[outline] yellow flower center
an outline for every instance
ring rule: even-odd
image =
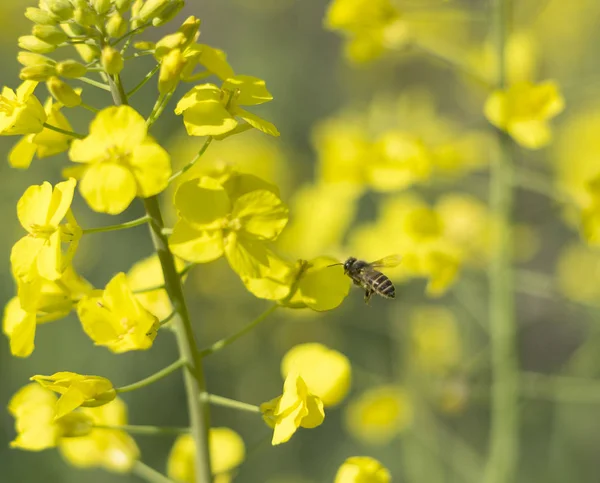
[[[0,112],[8,115],[9,116],[13,114],[14,110],[20,107],[21,103],[17,100],[12,100],[7,98],[3,96],[0,96]]]
[[[30,234],[35,238],[40,238],[47,239],[56,231],[56,227],[51,225],[46,225],[30,224]]]
[[[230,219],[232,218],[227,218],[223,220],[222,225],[222,229],[225,230],[232,231],[236,232],[241,230],[242,228],[242,223],[240,219],[238,218]]]
[[[114,145],[107,148],[106,152],[106,156],[104,160],[105,162],[109,162],[113,163],[115,162],[121,164],[128,164],[132,153],[128,150],[123,149],[123,147],[119,146],[114,146]]]

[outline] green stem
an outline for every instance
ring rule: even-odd
[[[134,94],[146,84],[156,73],[160,68],[160,64],[157,64],[142,80],[142,81],[127,93],[127,96],[130,97]]]
[[[138,460],[133,467],[132,472],[139,477],[149,483],[175,483],[175,482],[154,469]]]
[[[181,356],[190,370],[184,371],[184,379],[187,395],[190,418],[191,434],[195,443],[194,466],[196,483],[208,483],[212,481],[208,442],[208,431],[210,426],[209,411],[209,406],[198,397],[206,392],[202,360],[198,352],[190,319],[182,288],[181,278],[176,269],[173,255],[170,251],[167,238],[162,233],[163,221],[157,196],[143,199],[147,214],[152,218],[150,225],[151,236],[163,270],[166,291],[177,314],[173,326]]]
[[[185,365],[185,361],[182,359],[180,359],[159,371],[141,380],[131,384],[115,389],[116,393],[124,393],[129,392],[148,386],[153,383],[167,376],[176,371],[180,368]]]
[[[88,84],[106,91],[111,91],[110,86],[109,86],[105,84],[86,77],[80,77],[76,79],[78,80]]]
[[[120,224],[112,225],[101,227],[86,229],[82,230],[84,235],[89,234],[107,232],[120,230],[135,227],[149,222],[150,218],[148,216],[144,216],[137,219],[126,222]]]
[[[512,248],[514,244],[511,218],[513,206],[513,164],[511,153],[511,141],[506,133],[497,130],[498,153],[491,165],[490,208],[496,221],[493,243],[494,250],[489,272],[490,284],[490,340],[492,376],[490,446],[483,479],[483,483],[511,483],[516,481],[516,469],[519,440],[518,388],[519,380],[516,347],[516,324],[514,310],[514,289],[512,263]],[[505,47],[511,11],[510,0],[493,0],[493,19],[496,54],[498,64],[497,70],[496,89],[506,88],[506,58]]]
[[[122,41],[136,34],[142,30],[143,30],[151,25],[151,23],[146,23],[130,31],[118,38],[112,41],[109,45],[113,47],[117,45]]]
[[[214,343],[210,346],[200,351],[200,356],[205,357],[212,354],[229,345],[251,331],[263,321],[281,305],[273,304],[272,306],[251,322],[245,326],[239,331]]]
[[[162,114],[174,92],[175,91],[171,91],[164,95],[159,98],[146,122],[149,129],[158,119]]]
[[[175,311],[173,311],[166,317],[162,320],[160,322],[160,326],[162,327],[172,320],[177,314],[177,312]]]
[[[94,425],[93,427],[97,429],[104,429],[125,431],[132,434],[151,435],[164,435],[183,434],[187,434],[190,432],[190,428],[170,427],[166,427],[147,425]]]
[[[97,113],[101,110],[89,105],[82,102],[78,105],[81,107],[89,111],[95,113]]]
[[[162,284],[156,285],[148,287],[141,289],[133,290],[133,293],[137,294],[151,292],[157,290],[165,289],[165,287],[164,283]],[[195,266],[195,264],[191,263],[185,267],[179,272],[178,272],[180,277],[183,277],[189,270]]]
[[[256,413],[260,413],[260,408],[256,405],[246,403],[228,398],[212,394],[205,394],[205,400],[214,405],[250,412]]]
[[[529,372],[525,372],[521,374],[521,381],[520,388],[521,394],[525,397],[536,399],[543,399],[568,403],[573,403],[596,404],[600,401],[600,385],[597,380],[581,377],[563,376],[549,375]]]
[[[60,128],[44,122],[43,126],[48,129],[65,135],[79,139],[82,139],[86,137],[86,135],[81,134],[71,131]]]
[[[515,173],[515,186],[517,186],[528,191],[534,192],[547,197],[550,199],[555,201],[560,204],[567,204],[572,202],[569,197],[554,186],[551,183],[544,175],[533,170],[523,168],[519,168]]]
[[[202,156],[212,142],[213,138],[212,136],[208,136],[205,142],[199,151],[193,159],[182,168],[171,176],[169,180],[169,184],[171,182],[180,176],[193,167],[196,163]]]

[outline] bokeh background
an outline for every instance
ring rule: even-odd
[[[438,244],[456,256],[457,275],[393,273],[399,297],[394,301],[377,299],[365,307],[360,290],[354,288],[340,308],[323,314],[280,310],[251,334],[206,360],[209,392],[256,404],[281,394],[281,356],[297,343],[320,342],[346,354],[353,364],[353,385],[343,404],[328,410],[324,425],[314,430],[301,430],[285,446],[270,447],[270,431],[256,415],[215,407],[212,411],[213,425],[232,427],[242,435],[249,451],[236,482],[311,483],[332,481],[338,466],[349,456],[364,455],[379,459],[399,482],[480,482],[487,451],[490,414],[490,381],[486,267],[489,261],[488,166],[492,145],[482,107],[488,92],[469,72],[493,79],[493,60],[489,46],[490,12],[488,1],[397,0],[403,15],[397,41],[377,55],[346,55],[343,36],[324,27],[328,1],[270,0],[189,1],[179,18],[193,14],[202,19],[201,41],[224,50],[236,72],[264,78],[275,99],[259,111],[280,129],[280,139],[252,131],[211,146],[195,173],[226,162],[279,184],[292,218],[277,248],[293,257],[354,256],[370,259]],[[600,172],[600,66],[596,47],[600,41],[600,4],[594,0],[526,0],[518,2],[508,48],[510,80],[557,80],[568,107],[553,123],[554,141],[543,150],[514,149],[517,168],[515,275],[521,419],[518,482],[597,482],[600,471],[600,336],[600,254],[581,235],[578,225],[585,182]],[[75,316],[38,328],[35,352],[27,359],[11,358],[7,339],[0,340],[0,407],[33,375],[64,371],[103,375],[119,386],[136,381],[171,363],[178,355],[170,334],[159,335],[151,351],[115,355],[91,344]],[[223,260],[194,268],[185,284],[197,338],[203,346],[235,331],[269,306],[251,296]],[[363,144],[389,130],[417,138],[426,148],[429,167],[408,179],[405,188],[389,190],[376,185],[351,188],[337,182],[351,176],[342,166],[348,159],[371,160]],[[137,477],[69,467],[54,449],[38,454],[8,449],[14,434],[12,417],[4,410],[0,419],[0,481],[4,483],[139,481]],[[15,293],[8,262],[11,245],[21,236],[14,205],[27,186],[60,179],[66,155],[35,161],[28,171],[15,170],[0,162],[0,274],[0,298],[6,302]],[[84,237],[75,261],[77,270],[100,288],[118,271],[127,271],[139,259],[153,254],[148,232],[144,227]],[[147,388],[125,395],[131,424],[186,425],[187,414],[181,375],[173,375]],[[17,36],[27,34],[31,26],[22,13],[32,2],[6,0],[0,3],[2,85],[18,85]],[[199,147],[199,140],[185,138],[181,121],[168,110],[156,127],[157,138],[171,151],[175,164],[183,165]],[[173,437],[136,436],[144,461],[163,472]],[[82,227],[101,226],[142,216],[140,203],[115,219],[92,213],[79,198],[73,208]],[[126,65],[125,84],[131,86],[154,66],[150,57]],[[157,96],[153,81],[138,94],[134,106],[147,115]],[[110,104],[109,94],[85,86],[86,103],[99,107]],[[76,109],[68,113],[72,126],[84,133],[91,116]],[[398,222],[408,209],[420,215],[413,225]],[[4,159],[16,139],[2,138],[0,156]],[[154,40],[177,27],[175,22],[149,34]]]

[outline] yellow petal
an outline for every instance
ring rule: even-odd
[[[269,262],[267,250],[263,243],[245,238],[232,233],[228,237],[225,246],[225,254],[231,267],[240,277],[255,278],[260,278],[261,272],[261,267],[268,267]]]
[[[17,203],[17,215],[21,224],[27,231],[31,232],[33,225],[43,226],[47,223],[49,209],[52,197],[52,187],[50,183],[45,182],[41,185],[29,186]]]
[[[287,223],[288,219],[288,209],[282,202],[273,192],[264,190],[258,190],[240,196],[236,201],[233,210],[232,216],[239,219],[242,223],[243,228],[246,233],[261,240],[274,240],[281,232]]]
[[[220,100],[206,100],[195,103],[183,112],[184,125],[189,136],[214,136],[224,134],[232,130],[237,126],[237,122],[224,107]]]
[[[225,91],[236,92],[234,103],[241,105],[255,105],[264,103],[273,99],[273,97],[267,89],[264,80],[252,76],[242,75],[237,75],[226,80],[220,88]]]
[[[135,109],[130,106],[121,105],[109,107],[104,109],[97,114],[90,126],[90,135],[99,141],[111,146],[128,149],[133,146],[137,146],[141,144],[145,141],[147,134],[147,128],[145,120]]]
[[[8,157],[11,167],[21,169],[27,169],[30,165],[36,152],[37,146],[32,142],[34,135],[29,135],[23,136],[11,150]]]
[[[236,468],[244,461],[245,455],[245,447],[244,442],[240,435],[231,429],[224,427],[210,428],[209,437],[209,447],[211,459],[211,467],[213,474],[220,474],[228,472]]]
[[[243,119],[251,126],[269,135],[276,137],[280,136],[280,132],[278,130],[275,125],[250,112],[245,110],[238,107],[234,110],[235,114]]]
[[[82,195],[89,205],[94,211],[111,214],[118,214],[124,211],[131,203],[135,197],[137,189],[135,179],[132,173],[125,167],[117,164],[109,163],[97,163],[88,167],[80,183],[79,187]]]
[[[76,183],[76,179],[70,178],[69,180],[62,182],[56,184],[52,193],[52,196],[48,211],[48,219],[46,224],[53,226],[57,226],[62,221],[70,207],[72,202]]]
[[[169,179],[172,173],[169,154],[157,143],[149,142],[133,147],[132,155],[129,161],[129,165],[134,176],[137,182],[138,190],[138,196],[145,198],[160,193],[167,187]]]
[[[37,270],[40,276],[46,279],[54,281],[59,279],[62,273],[61,238],[61,233],[57,230],[51,235],[49,239],[44,240],[44,244],[37,256]]]
[[[181,217],[198,229],[217,229],[221,227],[223,222],[231,211],[231,203],[227,193],[220,183],[213,178],[203,177],[204,178],[191,180],[184,183],[177,189],[174,199],[174,203]],[[197,209],[201,205],[203,209]]]
[[[5,308],[3,322],[3,332],[9,337],[11,354],[17,357],[27,357],[34,351],[34,343],[36,328],[36,317],[35,313],[26,312],[21,308],[18,297],[13,297],[7,304]]]
[[[324,420],[325,416],[323,405],[323,403],[320,398],[314,395],[308,395],[306,402],[306,406],[308,413],[301,421],[301,426],[305,428],[314,428],[322,424]]]
[[[10,259],[13,273],[16,277],[24,282],[30,282],[38,276],[37,265],[36,261],[39,254],[45,247],[45,240],[33,237],[28,235],[22,238],[12,247]]]
[[[169,239],[169,245],[173,253],[181,259],[196,263],[205,263],[218,259],[223,253],[223,236],[221,230],[197,230],[191,225],[183,220],[177,222]]]

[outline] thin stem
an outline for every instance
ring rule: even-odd
[[[121,230],[130,228],[145,224],[149,222],[150,218],[147,216],[143,216],[143,217],[119,224],[112,225],[101,227],[86,229],[82,230],[84,235],[89,234],[107,232]]]
[[[89,111],[95,113],[97,113],[101,110],[99,109],[89,105],[82,102],[78,105],[81,107]]]
[[[493,241],[494,251],[489,272],[490,284],[490,340],[492,376],[490,446],[483,479],[483,483],[511,483],[516,480],[515,473],[518,454],[519,419],[518,408],[518,363],[516,351],[516,324],[514,310],[514,289],[512,263],[512,248],[514,244],[511,218],[513,206],[513,168],[511,140],[505,132],[497,131],[498,152],[491,166],[490,207],[497,222]],[[497,65],[496,89],[504,89],[506,85],[506,58],[505,47],[511,12],[511,0],[493,0],[493,20]]]
[[[150,26],[152,24],[150,23],[146,23],[130,31],[118,38],[112,41],[110,44],[113,47],[117,45],[122,41],[136,34],[142,30]]]
[[[142,80],[142,81],[127,93],[127,97],[131,97],[134,94],[140,89],[157,73],[160,68],[160,64],[157,64]]]
[[[110,86],[109,86],[105,84],[86,77],[80,77],[76,79],[79,80],[83,82],[88,84],[106,91],[110,92]]]
[[[177,314],[177,312],[175,311],[173,311],[166,317],[162,320],[160,322],[160,326],[162,327],[172,320]]]
[[[159,371],[141,380],[131,384],[115,389],[116,393],[124,393],[129,392],[148,386],[157,381],[164,378],[169,375],[176,371],[180,368],[185,365],[186,362],[182,359],[180,359]]]
[[[162,102],[155,104],[153,111],[147,120],[147,125],[149,129],[158,119],[162,114],[167,105],[174,93],[174,90],[165,94],[162,98]],[[159,100],[160,102],[160,97]]]
[[[175,483],[174,481],[168,478],[156,470],[140,461],[141,460],[137,460],[132,468],[132,472],[139,477],[149,483]]]
[[[97,429],[104,429],[125,431],[132,434],[151,435],[162,435],[185,434],[189,433],[189,428],[173,427],[166,427],[147,425],[94,425],[93,427]]]
[[[523,372],[521,376],[520,390],[524,397],[539,399],[545,399],[569,403],[577,403],[592,404],[600,402],[600,383],[596,380],[579,377],[550,375],[528,372]]]
[[[226,407],[243,411],[256,413],[260,413],[260,408],[256,405],[246,403],[228,398],[212,394],[206,394],[204,399],[211,404],[223,407]]]
[[[133,293],[137,294],[151,292],[157,290],[165,289],[165,285],[164,284],[160,284],[158,285],[151,286],[141,289],[133,290]],[[182,277],[192,268],[196,265],[192,263],[185,267],[179,272],[179,276]]]
[[[529,169],[520,167],[515,173],[515,185],[523,189],[543,195],[561,204],[565,204],[573,202],[568,196],[552,185],[550,181],[542,174]]]
[[[169,180],[169,183],[176,179],[194,166],[196,162],[200,159],[211,143],[214,137],[210,136],[209,135],[201,148],[194,158],[182,168],[171,176]]]
[[[281,305],[274,304],[251,322],[237,332],[214,343],[210,346],[200,351],[200,356],[205,357],[214,353],[229,345],[251,331],[276,310]]]
[[[82,139],[86,137],[85,135],[81,134],[71,131],[60,128],[44,122],[43,126],[48,129],[65,135],[79,139]]]

